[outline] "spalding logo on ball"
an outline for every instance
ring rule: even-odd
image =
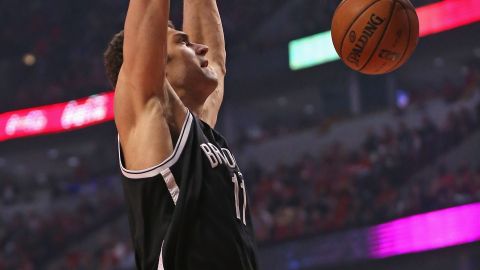
[[[412,55],[417,45],[419,36],[419,22],[414,6],[407,0],[343,0],[336,9],[332,23],[332,39],[336,50],[343,62],[352,69],[365,74],[383,74],[394,71],[404,64]]]

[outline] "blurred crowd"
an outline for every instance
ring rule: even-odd
[[[75,247],[64,254],[57,263],[52,264],[51,270],[62,270],[66,269],[87,270],[91,269],[108,270],[131,270],[135,269],[135,260],[133,251],[130,242],[130,232],[126,226],[127,220],[122,218],[120,221],[109,225],[104,229],[93,235],[91,244],[84,247]]]
[[[305,104],[303,110],[293,112],[284,112],[281,107],[267,108],[262,108],[263,111],[255,111],[255,109],[250,109],[257,115],[267,116],[260,120],[254,119],[249,119],[247,126],[238,128],[240,135],[233,143],[238,149],[242,149],[246,145],[256,144],[271,140],[275,138],[298,132],[303,130],[315,128],[321,130],[327,130],[333,123],[333,125],[344,119],[352,119],[347,106],[337,105],[344,110],[338,109],[332,114],[326,114],[319,109],[315,109],[311,104]],[[403,104],[398,104],[394,109],[396,115],[402,115],[405,109],[413,106],[421,108],[427,103],[435,99],[444,101],[447,106],[460,100],[470,98],[474,92],[480,89],[480,60],[472,60],[465,64],[465,69],[460,77],[455,80],[447,79],[437,85],[417,85],[404,89],[404,95],[408,97],[408,101]],[[237,117],[244,117],[240,113]],[[377,87],[384,87],[382,84]],[[327,101],[330,102],[335,102],[335,100]],[[366,103],[369,101],[362,101]]]
[[[5,23],[0,26],[0,33],[3,41],[0,45],[2,56],[0,62],[0,75],[3,79],[0,94],[0,104],[1,112],[28,107],[43,105],[74,99],[111,89],[104,73],[102,54],[111,35],[121,27],[127,2],[123,1],[114,2],[103,0],[95,1],[91,0],[71,2],[66,2],[57,0],[49,1],[32,0],[27,2],[9,1],[1,1],[0,6],[0,15]]]
[[[120,178],[116,175],[96,177],[89,176],[82,179],[81,182],[73,181],[54,183],[42,187],[32,185],[31,190],[19,189],[19,183],[11,183],[15,180],[3,182],[0,188],[2,203],[5,207],[0,210],[0,269],[14,269],[25,270],[34,269],[57,256],[62,255],[62,251],[71,245],[81,240],[86,235],[122,213],[123,199],[118,184]]]
[[[422,124],[418,127],[410,127],[400,121],[395,129],[389,125],[384,125],[381,132],[376,132],[372,129],[368,131],[362,146],[355,150],[347,150],[339,143],[334,143],[328,150],[317,157],[307,156],[293,166],[279,166],[272,172],[267,173],[259,168],[248,170],[247,178],[256,181],[250,185],[252,210],[256,232],[259,241],[268,242],[289,239],[311,233],[326,232],[373,224],[402,216],[480,200],[480,163],[476,164],[467,163],[459,168],[449,168],[444,164],[439,165],[437,179],[423,179],[411,178],[420,170],[431,164],[439,157],[468,138],[472,133],[480,128],[480,103],[475,113],[465,108],[450,112],[442,125],[436,126],[427,115],[423,116]]]

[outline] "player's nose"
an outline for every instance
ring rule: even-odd
[[[208,46],[201,44],[197,44],[196,49],[196,54],[203,56],[207,54],[209,50]]]

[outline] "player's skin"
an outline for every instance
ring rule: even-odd
[[[115,121],[123,150],[127,169],[140,170],[155,166],[170,156],[180,132],[188,110],[214,128],[223,97],[226,55],[224,37],[216,0],[184,0],[184,32],[167,28],[169,15],[169,0],[130,0],[124,30],[123,64],[118,77],[115,99]]]

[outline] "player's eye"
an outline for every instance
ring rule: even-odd
[[[187,45],[185,46],[190,46],[191,44],[187,37],[182,37],[180,41],[180,43]]]

